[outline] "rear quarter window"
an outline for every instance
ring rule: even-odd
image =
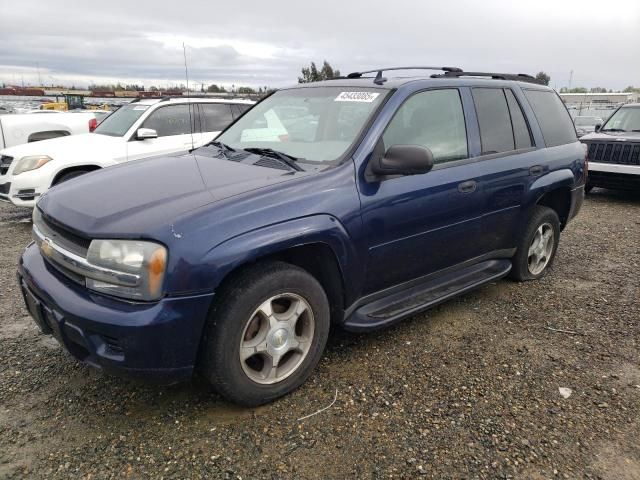
[[[552,91],[540,90],[524,89],[524,93],[533,110],[541,130],[546,146],[551,147],[571,143],[577,141],[577,137],[573,123],[569,114],[561,100],[556,93]]]

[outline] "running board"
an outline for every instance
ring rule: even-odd
[[[511,261],[506,259],[484,261],[466,268],[430,279],[420,284],[371,302],[362,306],[353,312],[343,325],[345,329],[351,331],[367,331],[381,328],[423,311],[449,299],[507,275],[512,267]]]

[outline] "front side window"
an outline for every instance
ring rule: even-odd
[[[103,120],[94,131],[93,133],[117,137],[122,137],[150,106],[147,105],[131,104],[122,106]]]
[[[150,114],[141,127],[156,130],[158,137],[163,137],[188,134],[191,134],[190,121],[190,117],[195,119],[197,112],[198,111],[188,104],[182,104],[163,107],[159,108]],[[190,112],[190,108],[194,110]]]
[[[532,108],[543,135],[544,140],[547,147],[551,147],[571,143],[577,141],[576,131],[570,116],[562,101],[554,91],[545,90],[523,89],[524,93]]]
[[[619,108],[607,121],[602,128],[602,131],[613,131],[636,132],[640,132],[640,108],[635,107]]]
[[[203,132],[215,132],[220,131],[227,127],[233,120],[231,106],[227,104],[219,103],[206,103],[200,105],[202,128]]]
[[[467,158],[468,154],[465,120],[460,96],[457,89],[425,90],[412,96],[397,111],[382,137],[384,144],[385,151],[394,145],[419,145],[431,149],[435,164]]]
[[[278,91],[253,107],[216,139],[235,149],[257,148],[274,150],[296,158],[301,162],[305,161],[313,163],[331,163],[342,158],[361,134],[370,118],[387,95],[389,90],[381,88],[333,86],[329,87],[305,87]]]

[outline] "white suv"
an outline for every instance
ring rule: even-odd
[[[128,161],[156,156],[182,153],[210,142],[228,125],[253,105],[253,101],[241,99],[172,98],[139,100],[123,106],[104,120],[93,133],[81,134],[10,147],[0,151],[0,200],[12,202],[16,206],[33,207],[39,197],[52,186],[91,171]]]

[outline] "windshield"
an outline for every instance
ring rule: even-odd
[[[124,105],[103,120],[94,131],[94,133],[99,134],[117,137],[123,136],[130,128],[134,123],[149,107],[148,105],[143,105],[133,104],[131,105]]]
[[[296,158],[300,161],[328,163],[340,159],[361,133],[368,120],[385,97],[386,90],[370,88],[320,87],[312,87],[278,91],[251,109],[216,140],[237,149],[258,148],[269,148]]]
[[[606,122],[602,129],[604,131],[608,130],[613,131],[623,131],[627,132],[636,131],[640,131],[640,108],[630,107],[632,108],[621,108],[614,113]]]
[[[591,117],[583,116],[581,117],[576,117],[574,123],[577,126],[594,126],[598,124],[602,124],[602,119],[601,119],[597,117]]]

